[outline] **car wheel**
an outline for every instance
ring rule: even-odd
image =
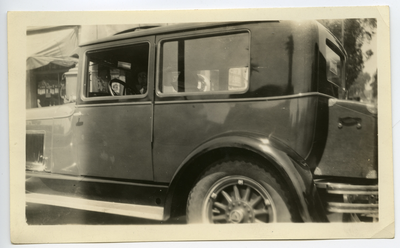
[[[187,217],[188,223],[260,223],[283,222],[292,222],[292,219],[295,215],[294,206],[288,197],[289,193],[279,181],[277,176],[273,172],[252,163],[243,161],[229,161],[214,166],[204,174],[204,175],[197,183],[190,193],[187,204]]]

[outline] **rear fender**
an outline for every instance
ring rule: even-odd
[[[219,149],[228,148],[236,148],[245,149],[261,156],[266,160],[281,174],[289,188],[298,208],[299,214],[304,222],[317,221],[319,217],[310,215],[310,213],[316,213],[315,208],[319,206],[315,186],[313,180],[312,174],[308,166],[303,159],[296,152],[274,137],[268,137],[260,138],[260,135],[248,133],[236,133],[231,132],[213,138],[204,143],[192,151],[182,163],[172,179],[167,195],[165,207],[165,215],[169,217],[174,194],[177,187],[186,174],[193,170],[194,162],[201,157],[206,154]]]

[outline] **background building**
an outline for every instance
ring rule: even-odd
[[[72,85],[67,86],[67,78],[73,78],[73,75],[77,73],[75,67],[79,60],[77,52],[78,46],[87,42],[113,35],[124,30],[137,29],[157,26],[168,25],[169,24],[131,24],[127,25],[86,25],[52,26],[28,27],[27,32],[27,49],[26,72],[26,108],[32,108],[58,105],[74,100],[71,94],[76,88]]]

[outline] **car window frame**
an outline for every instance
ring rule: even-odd
[[[156,42],[157,50],[156,63],[155,88],[155,92],[158,98],[164,98],[175,97],[196,96],[201,96],[224,95],[237,95],[244,94],[248,92],[250,88],[251,54],[251,30],[246,28],[232,29],[234,30],[220,31],[201,30],[194,33],[192,31],[188,31],[184,33],[175,34],[169,35],[171,34],[161,35],[163,36],[167,36],[169,37],[162,38]],[[184,92],[168,93],[164,93],[160,91],[162,68],[161,58],[162,50],[162,43],[169,41],[177,41],[183,39],[188,39],[205,38],[221,36],[238,34],[242,34],[246,32],[249,46],[248,65],[249,65],[247,78],[248,82],[247,86],[244,90],[238,91],[218,91],[196,92]]]
[[[344,81],[345,75],[345,61],[346,63],[345,57],[337,46],[337,45],[332,42],[331,40],[327,39],[326,40],[325,44],[326,48],[328,48],[338,56],[340,56],[339,57],[341,61],[341,69],[340,67],[341,73],[341,79],[340,77],[341,84],[345,84],[345,79]],[[339,85],[332,81],[328,79],[328,70],[326,73],[326,81],[331,84],[337,87],[339,88],[337,89],[345,90],[345,85]],[[325,51],[325,58],[327,55],[327,51]],[[327,60],[327,58],[324,59]]]
[[[147,36],[145,37],[139,37],[143,39],[132,41],[133,40],[123,41],[117,41],[109,43],[97,44],[88,48],[83,52],[82,56],[83,56],[82,60],[83,64],[82,68],[83,72],[81,75],[81,80],[82,82],[80,86],[80,98],[82,102],[101,102],[110,101],[112,102],[124,100],[141,100],[147,98],[152,95],[148,92],[151,90],[150,74],[152,73],[151,60],[152,53],[151,50],[154,49],[154,45],[151,41],[155,36]],[[109,50],[116,48],[127,47],[137,45],[147,43],[149,47],[148,51],[147,80],[147,92],[144,94],[136,95],[114,96],[107,96],[91,97],[87,96],[87,88],[89,84],[88,74],[89,64],[88,53],[99,51]]]

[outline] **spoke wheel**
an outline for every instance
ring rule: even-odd
[[[273,222],[277,219],[275,215],[276,211],[274,203],[271,196],[269,194],[259,183],[249,178],[241,176],[228,176],[216,182],[207,195],[203,207],[204,211],[203,215],[205,218],[202,222],[209,223],[264,223]]]
[[[283,222],[292,222],[292,218],[296,218],[297,216],[294,205],[288,196],[289,192],[284,185],[280,183],[279,177],[273,172],[254,164],[243,161],[228,161],[211,167],[197,183],[190,193],[187,205],[187,219],[188,223],[208,223],[219,224],[260,223]]]

